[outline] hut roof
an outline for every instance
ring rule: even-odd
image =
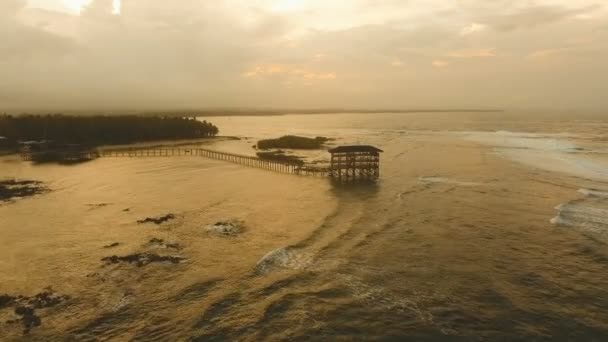
[[[382,150],[370,145],[348,145],[346,146],[339,146],[335,148],[329,149],[330,154],[331,153],[350,153],[363,152],[374,153],[383,152]]]

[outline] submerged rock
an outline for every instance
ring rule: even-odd
[[[0,297],[0,309],[10,306],[17,298],[17,297],[12,296],[5,294],[1,294]]]
[[[162,248],[173,249],[177,250],[181,249],[181,245],[178,243],[169,243],[165,242],[165,240],[157,238],[153,238],[149,240],[148,245]]]
[[[17,198],[23,198],[33,196],[39,194],[45,193],[50,191],[42,182],[29,180],[24,180],[20,181],[16,180],[4,180],[0,182],[0,202],[7,201]]]
[[[60,295],[55,292],[52,288],[47,288],[43,291],[31,297],[22,295],[14,296],[9,295],[5,294],[0,295],[0,308],[5,308],[14,305],[28,306],[37,309],[52,307],[61,303],[70,298],[69,296],[65,295]]]
[[[103,248],[107,249],[116,247],[120,245],[120,243],[118,242],[114,242],[114,243],[107,245],[103,246]]]
[[[85,205],[91,208],[91,209],[100,208],[106,207],[112,205],[112,203],[90,203]]]
[[[24,327],[24,333],[26,334],[30,332],[32,328],[36,327],[41,325],[41,321],[40,317],[35,314],[35,310],[33,308],[26,306],[20,306],[15,309],[15,314],[22,317],[20,319]]]
[[[147,265],[151,263],[162,262],[169,262],[175,264],[182,262],[185,258],[177,256],[163,256],[153,253],[137,253],[124,256],[118,256],[114,255],[109,257],[102,258],[102,261],[107,265],[113,264],[124,263],[134,264],[138,267],[142,267]]]
[[[175,219],[175,215],[170,213],[166,215],[155,218],[151,218],[149,217],[142,220],[138,220],[137,222],[141,224],[144,223],[153,223],[159,225],[170,220]]]
[[[5,323],[16,323],[21,322],[24,327],[24,333],[29,333],[33,328],[41,325],[42,321],[39,316],[36,315],[36,310],[46,308],[53,307],[62,303],[70,298],[68,295],[59,295],[50,288],[46,288],[43,292],[37,294],[31,297],[21,295],[15,296],[5,295],[0,295],[0,309],[10,307],[14,307],[14,312],[17,316],[21,316],[16,320],[9,321]]]
[[[304,165],[304,160],[303,162],[302,157],[285,153],[285,151],[279,150],[278,151],[258,152],[256,154],[260,159],[274,161],[282,162],[300,165],[300,166]]]
[[[28,304],[32,306],[37,309],[52,307],[57,305],[69,299],[69,296],[64,295],[60,295],[56,293],[50,288],[32,297],[28,298]]]
[[[242,222],[238,221],[219,221],[212,225],[206,226],[206,230],[208,233],[224,237],[235,236],[242,233],[244,230],[244,226]]]

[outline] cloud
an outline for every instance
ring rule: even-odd
[[[481,58],[496,57],[496,52],[493,48],[491,49],[474,49],[453,51],[448,53],[446,57],[455,58],[465,59],[472,58]]]
[[[569,50],[569,48],[554,48],[552,49],[548,49],[538,50],[534,51],[528,55],[528,58],[533,59],[542,59],[558,55]]]
[[[313,56],[313,60],[319,62],[323,60],[327,57],[327,55],[322,53],[318,53]]]
[[[597,4],[594,4],[583,7],[577,8],[567,8],[554,5],[542,5],[524,8],[508,14],[500,15],[491,15],[487,17],[487,21],[496,29],[502,31],[510,31],[518,29],[532,28],[561,21],[567,19],[589,14],[597,11],[603,7]]]
[[[439,68],[443,68],[449,66],[450,63],[444,60],[433,60],[432,65],[434,67]]]
[[[35,4],[50,4],[45,9],[35,8],[24,0],[0,0],[0,110],[127,109],[153,109],[174,108],[279,106],[288,107],[347,107],[352,106],[421,107],[439,104],[443,106],[506,106],[515,104],[512,99],[527,99],[517,105],[563,105],[608,106],[597,90],[608,82],[608,72],[603,61],[608,60],[608,11],[589,0],[580,0],[575,3],[566,0],[458,1],[429,0],[422,2],[396,0],[304,1],[288,10],[276,10],[270,0],[237,0],[215,1],[189,0],[122,0],[120,16],[115,14],[113,0],[95,0],[79,14],[57,11],[59,0],[37,0]],[[410,85],[407,97],[401,96],[405,85]]]
[[[486,25],[477,23],[472,23],[460,29],[460,35],[465,36],[484,31],[487,27]]]
[[[336,72],[322,72],[312,71],[303,67],[277,64],[270,64],[268,65],[261,65],[255,66],[242,74],[243,77],[248,78],[264,78],[281,76],[279,77],[288,77],[294,80],[312,81],[315,80],[336,80]]]
[[[5,16],[5,17],[9,17],[13,15],[26,6],[26,4],[25,0],[3,0],[0,4],[0,17]]]
[[[7,0],[0,4],[0,46],[0,62],[6,62],[10,61],[23,63],[31,59],[60,57],[64,55],[73,48],[73,42],[68,38],[53,33],[45,29],[44,25],[32,26],[21,22],[17,17],[25,10],[25,1],[15,0]]]
[[[391,63],[392,66],[395,67],[399,67],[403,66],[403,62],[399,59],[394,59]]]
[[[32,20],[27,25],[17,15],[36,15],[34,11],[22,9],[12,17],[12,21],[1,31],[0,60],[13,58],[10,63],[0,64],[0,73],[11,80],[0,86],[0,93],[31,93],[36,95],[29,102],[32,107],[95,108],[115,107],[119,108],[196,105],[203,106],[208,100],[229,98],[230,89],[237,86],[240,72],[255,58],[283,35],[282,19],[266,13],[252,13],[252,20],[241,22],[222,6],[209,4],[201,7],[198,1],[184,2],[184,6],[177,7],[161,0],[127,1],[123,2],[123,15],[112,15],[113,0],[95,0],[77,17],[64,14],[65,20],[58,16],[54,20],[65,22],[76,19],[75,24],[65,31],[65,35],[52,34]],[[12,96],[2,96],[8,100]],[[5,102],[0,105],[11,106]],[[20,102],[14,106],[24,105]]]

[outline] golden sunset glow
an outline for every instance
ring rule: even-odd
[[[65,8],[75,13],[80,13],[80,12],[84,6],[88,5],[91,1],[92,0],[63,0],[63,4]]]
[[[121,0],[113,0],[112,9],[112,13],[116,15],[120,14],[121,12]]]
[[[606,107],[605,100],[594,92],[608,82],[608,71],[603,61],[608,59],[608,5],[592,0],[515,0],[507,4],[480,0],[461,1],[275,0],[237,0],[215,1],[191,0],[11,0],[0,2],[0,11],[6,32],[3,44],[7,58],[0,66],[7,89],[30,100],[12,104],[18,107],[38,103],[74,103],[74,107],[85,107],[98,102],[123,107],[190,105],[201,106],[262,106],[309,107],[312,102],[321,107],[361,106],[418,107],[433,106],[438,102],[457,107],[534,107],[577,105],[594,108]],[[66,79],[51,92],[45,85]],[[94,95],[98,92],[106,94],[104,101]],[[406,84],[408,96],[402,96]],[[32,70],[46,70],[43,75]]]
[[[303,8],[304,6],[304,1],[306,0],[278,0],[273,4],[272,8],[277,11],[291,11]]]
[[[608,341],[608,0],[0,0],[0,341]]]

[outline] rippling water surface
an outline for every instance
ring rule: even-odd
[[[602,341],[608,338],[608,140],[608,121],[518,114],[431,113],[423,114],[359,114],[205,118],[221,127],[222,133],[243,139],[212,142],[209,148],[253,155],[252,145],[260,138],[292,134],[336,138],[330,144],[370,143],[383,149],[380,181],[376,185],[334,186],[327,179],[280,174],[197,157],[101,159],[75,166],[34,166],[9,157],[0,158],[0,178],[34,179],[46,182],[52,192],[0,205],[0,294],[32,296],[47,288],[70,299],[35,311],[42,323],[25,334],[22,322],[6,323],[17,318],[13,306],[0,307],[0,335],[10,340],[334,340],[338,339],[503,340],[561,339]],[[217,222],[239,222],[243,230],[233,234],[217,234],[209,227]],[[309,162],[324,163],[328,157],[325,151],[303,152]],[[136,221],[173,213],[173,217],[160,225]],[[140,255],[139,264],[103,258]],[[184,258],[180,262],[156,261],[150,255]]]

